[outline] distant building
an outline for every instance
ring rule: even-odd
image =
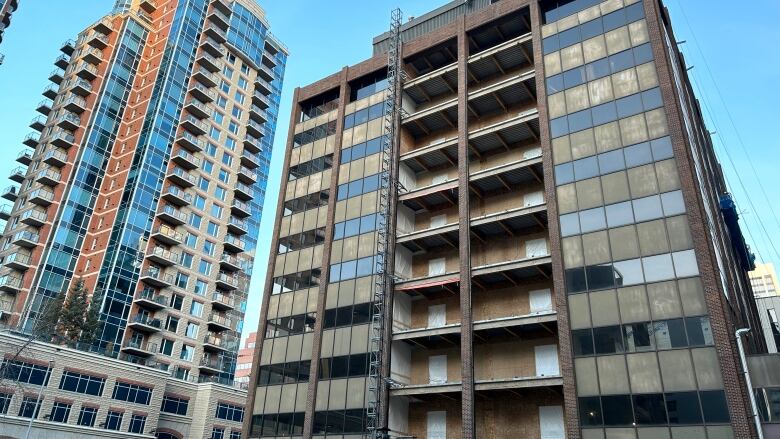
[[[777,276],[775,270],[774,265],[770,263],[756,265],[756,269],[749,273],[750,280],[754,296],[755,296],[758,310],[768,350],[771,353],[777,353],[780,346],[780,322],[778,319],[778,312],[780,312],[780,296],[777,292]]]
[[[11,23],[11,17],[18,7],[19,0],[0,0],[0,43],[2,42],[4,30],[9,27]],[[0,65],[2,65],[4,59],[4,55],[0,54]]]
[[[257,332],[252,332],[244,342],[244,346],[239,350],[238,355],[235,372],[235,383],[248,383],[251,371],[254,351],[256,343]]]
[[[765,264],[758,264],[755,269],[749,273],[750,280],[754,295],[756,298],[771,296],[778,296],[776,288],[777,282],[777,276],[773,263],[767,263]]]

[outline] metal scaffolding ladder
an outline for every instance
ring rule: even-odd
[[[372,309],[370,355],[368,382],[367,431],[371,439],[386,439],[387,431],[380,425],[382,414],[382,392],[387,380],[382,375],[383,366],[382,361],[385,344],[384,336],[387,293],[388,289],[393,287],[393,279],[394,269],[390,265],[391,258],[385,256],[394,250],[390,248],[391,220],[391,207],[393,192],[398,190],[392,168],[396,152],[395,144],[398,109],[397,97],[402,86],[403,77],[400,60],[400,41],[402,14],[401,9],[394,9],[391,14],[390,45],[388,52],[387,79],[388,85],[384,105],[384,128],[381,155],[381,173],[378,202],[378,229],[374,292]]]

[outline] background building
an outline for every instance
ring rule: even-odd
[[[18,8],[18,4],[19,0],[2,0],[0,3],[0,43],[2,42],[3,34],[8,27],[10,26],[11,22],[11,17],[13,13]],[[2,65],[5,56],[0,53],[0,65]]]
[[[80,280],[102,301],[97,341],[82,349],[169,372],[175,379],[232,385],[264,197],[287,51],[271,34],[263,11],[254,0],[202,0],[176,1],[119,0],[111,13],[62,46],[37,116],[17,160],[21,165],[11,173],[14,184],[3,191],[1,197],[14,203],[0,208],[0,218],[7,221],[0,246],[0,299],[3,326],[31,334],[46,304]]]
[[[248,437],[358,438],[374,426],[387,429],[391,437],[445,438],[746,438],[755,436],[734,337],[736,328],[755,327],[745,340],[750,353],[765,352],[747,273],[754,266],[693,93],[664,8],[657,0],[493,1],[455,1],[403,24],[394,13],[390,32],[374,38],[374,57],[295,91],[280,196],[245,425]]]
[[[749,273],[752,289],[755,297],[768,351],[771,353],[777,353],[780,346],[780,322],[778,319],[778,310],[780,310],[780,296],[776,290],[777,282],[777,276],[773,264],[768,263],[766,264],[757,264],[755,269]]]
[[[250,378],[251,369],[253,362],[253,357],[255,350],[257,334],[256,332],[251,332],[244,341],[244,345],[238,352],[235,377],[235,382],[240,383],[243,385],[247,385]]]
[[[756,298],[772,296],[777,296],[778,294],[776,289],[777,283],[777,276],[775,270],[774,265],[770,263],[764,264],[757,264],[754,270],[749,273],[750,280],[753,292]]]

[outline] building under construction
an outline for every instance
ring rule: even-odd
[[[374,38],[374,57],[295,91],[245,425],[243,437],[365,438],[709,438],[747,438],[757,436],[739,359],[734,330],[759,326],[747,276],[753,260],[745,243],[666,12],[659,0],[460,0],[405,22],[394,11],[389,32]],[[749,352],[764,351],[761,333],[742,337]]]

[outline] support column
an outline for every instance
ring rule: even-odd
[[[471,275],[469,183],[468,117],[468,76],[467,72],[469,51],[469,44],[466,32],[466,22],[465,16],[459,18],[457,23],[458,69],[458,185],[459,191],[458,202],[459,224],[460,296],[461,322],[461,357],[462,369],[461,373],[462,389],[462,439],[475,439],[475,437],[473,343],[473,327],[471,291]]]

